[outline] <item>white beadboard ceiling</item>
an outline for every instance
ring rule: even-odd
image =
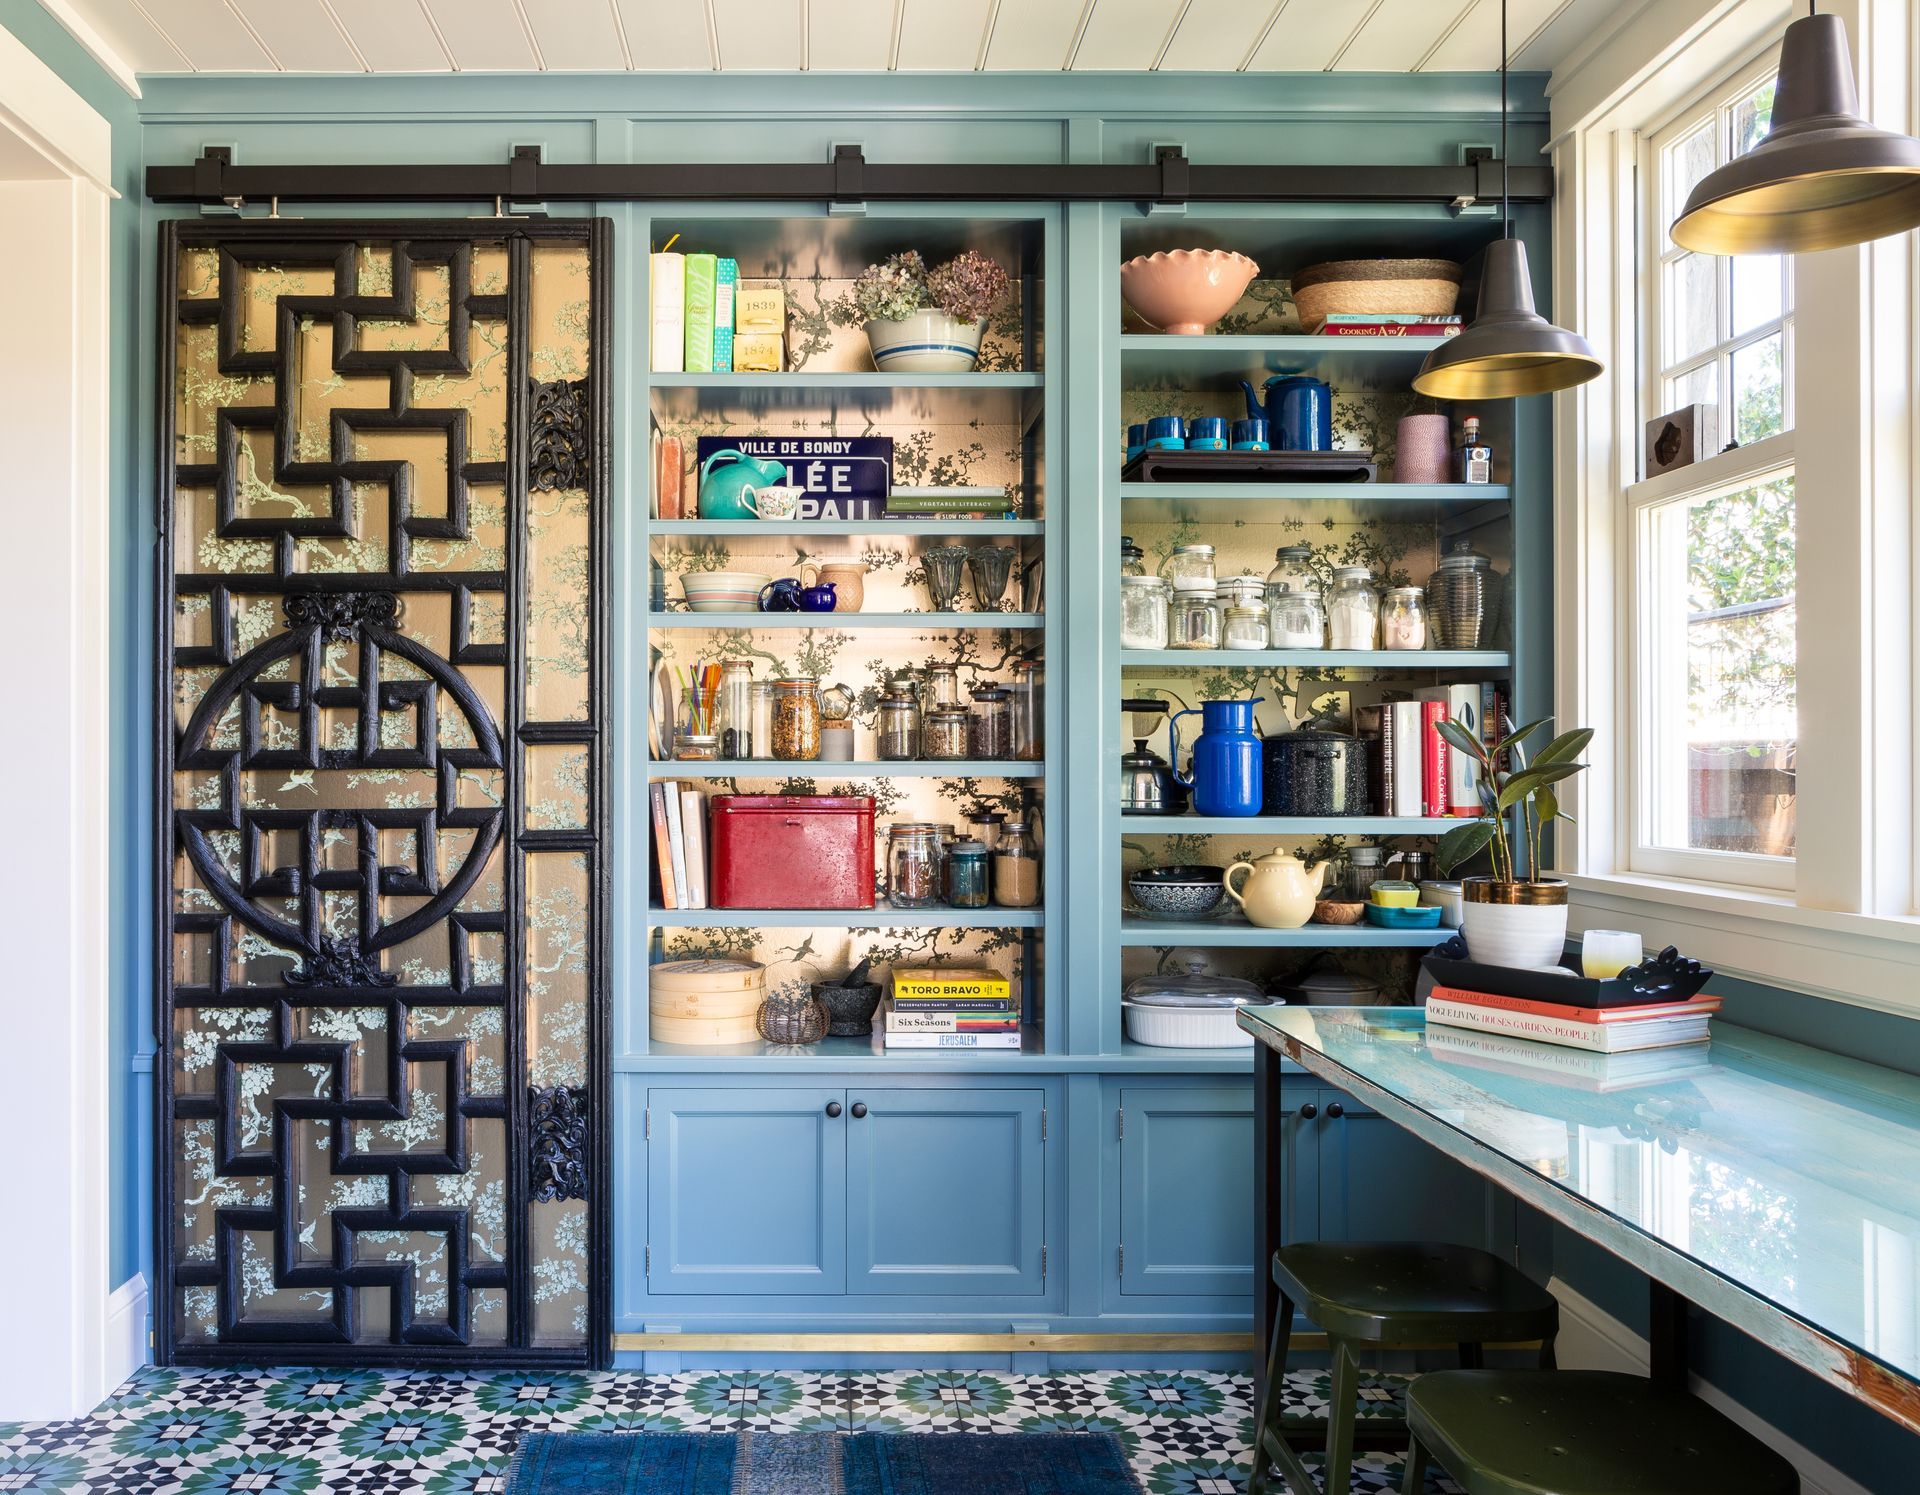
[[[40,0],[98,58],[128,83],[138,74],[628,71],[853,72],[936,70],[1005,72],[1094,71],[1412,72],[1489,70],[1497,64],[1500,0]],[[1590,33],[1626,8],[1619,0],[1508,0],[1515,66],[1548,72]]]

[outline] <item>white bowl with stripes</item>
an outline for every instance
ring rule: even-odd
[[[877,370],[892,373],[959,373],[973,370],[984,331],[984,321],[965,323],[937,310],[923,310],[901,320],[869,320],[864,327]]]

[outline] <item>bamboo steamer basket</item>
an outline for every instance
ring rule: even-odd
[[[753,1016],[741,1018],[674,1018],[655,1015],[650,1017],[650,1038],[656,1042],[688,1046],[717,1046],[758,1043],[759,1037]]]
[[[765,967],[747,960],[696,959],[660,963],[649,968],[650,1035],[657,1041],[688,1045],[727,1045],[757,1041],[754,1019],[765,994]]]
[[[1434,259],[1374,259],[1327,262],[1309,266],[1296,273],[1292,280],[1293,297],[1302,325],[1310,333],[1317,333],[1331,314],[1383,314],[1451,315],[1458,302],[1462,269],[1456,262]]]

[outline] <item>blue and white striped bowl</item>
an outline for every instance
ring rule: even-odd
[[[903,320],[871,320],[864,324],[876,368],[883,372],[916,373],[955,373],[972,371],[976,363],[985,322],[963,323],[937,310],[920,311]]]

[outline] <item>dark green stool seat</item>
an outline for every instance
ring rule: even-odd
[[[1272,1275],[1280,1296],[1256,1426],[1255,1449],[1249,1495],[1261,1495],[1267,1489],[1269,1456],[1297,1495],[1346,1495],[1350,1479],[1359,1388],[1358,1353],[1388,1345],[1457,1345],[1462,1365],[1478,1366],[1488,1343],[1540,1340],[1542,1366],[1551,1366],[1558,1306],[1550,1294],[1494,1254],[1464,1246],[1421,1242],[1306,1242],[1283,1246],[1273,1254]],[[1331,1365],[1324,1487],[1317,1485],[1287,1438],[1281,1421],[1282,1391],[1295,1307],[1327,1334]],[[1370,1422],[1369,1427],[1404,1435],[1405,1425]]]
[[[1415,1380],[1407,1396],[1411,1441],[1402,1495],[1420,1495],[1430,1458],[1471,1495],[1792,1495],[1800,1489],[1797,1472],[1784,1458],[1708,1405],[1683,1392],[1661,1389],[1641,1377],[1608,1372],[1552,1372],[1465,1370],[1432,1372]]]

